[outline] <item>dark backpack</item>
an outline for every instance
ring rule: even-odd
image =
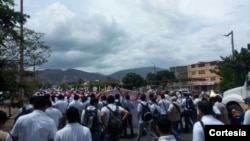
[[[148,105],[148,103],[145,105],[141,103],[140,104],[142,105],[141,116],[142,120],[148,122],[146,121],[150,121],[153,117]]]
[[[195,108],[194,104],[191,98],[187,97],[189,98],[186,98],[186,108],[189,110],[194,110]]]
[[[115,105],[123,107],[122,102],[121,104],[120,100],[116,102],[115,101]]]
[[[95,132],[98,131],[99,123],[98,119],[97,115],[98,116],[97,112],[97,108],[93,109],[95,110],[87,110],[86,108],[85,112],[84,121],[84,126],[85,126],[89,128],[91,132]]]
[[[27,114],[31,113],[33,110],[33,108],[29,109],[26,109],[26,106],[22,107],[22,109],[21,113],[19,113],[16,117],[14,121],[14,125],[15,123],[19,117],[20,117]]]
[[[108,123],[108,132],[114,135],[118,135],[122,133],[122,127],[123,121],[122,123],[121,115],[119,113],[119,106],[116,106],[116,110],[114,111],[112,111],[112,109],[110,107],[106,106],[110,112],[110,115]]]
[[[161,114],[157,109],[156,107],[153,113],[153,119],[156,120],[161,116]]]

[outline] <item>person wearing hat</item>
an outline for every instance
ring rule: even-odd
[[[244,117],[243,125],[250,125],[250,109],[249,109],[245,112]],[[248,107],[250,107],[250,97],[247,97],[245,101]]]

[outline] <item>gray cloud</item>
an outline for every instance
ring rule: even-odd
[[[250,30],[249,26],[250,22],[250,16],[248,16],[250,3],[246,0],[237,1],[233,0],[206,0],[202,1],[198,0],[145,0],[127,1],[107,0],[103,1],[95,0],[88,1],[84,0],[76,0],[74,3],[66,1],[54,0],[55,1],[46,0],[35,2],[31,0],[25,0],[27,14],[31,14],[31,17],[26,25],[27,27],[46,34],[45,43],[50,46],[53,52],[49,58],[49,62],[40,67],[41,69],[50,68],[58,68],[62,69],[73,68],[79,69],[90,72],[100,72],[105,74],[109,74],[124,69],[149,66],[152,66],[152,62],[158,67],[167,69],[172,66],[186,65],[203,61],[219,60],[221,56],[227,56],[231,54],[231,49],[230,38],[226,38],[222,35],[234,30],[235,40],[235,49],[239,50],[241,47],[245,47],[249,42]],[[14,0],[18,3],[20,1]]]

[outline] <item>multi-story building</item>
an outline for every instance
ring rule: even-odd
[[[213,72],[213,70],[216,70],[216,67],[219,61],[212,61],[208,62],[201,62],[194,64],[188,65],[188,79],[189,77],[192,81],[188,83],[191,83],[193,87],[193,90],[206,91],[213,89],[213,90],[217,90],[218,88],[218,84],[220,81],[220,76]]]
[[[218,63],[218,61],[211,61],[207,62],[201,62],[194,64],[183,66],[170,67],[170,71],[174,73],[177,79],[177,81],[171,83],[170,86],[173,88],[187,88],[191,90],[202,91],[207,91],[212,90],[210,89],[217,90],[218,88],[218,84],[220,81],[220,76],[212,72],[211,70],[215,70]]]

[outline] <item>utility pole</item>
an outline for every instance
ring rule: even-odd
[[[155,65],[152,61],[151,63],[153,64],[153,76],[154,74],[153,78],[154,76],[153,80],[153,84],[155,84],[154,80],[155,82],[155,74],[156,76],[155,71]]]
[[[24,39],[23,34],[23,21],[21,21],[20,26],[20,81],[19,79],[20,83],[19,81],[20,87],[20,99],[22,100],[23,95],[24,91],[23,93],[24,78],[24,62],[23,49],[24,51],[23,42]],[[20,10],[22,17],[23,15],[23,0],[20,0]]]
[[[231,35],[231,39],[232,53],[232,60],[234,60],[234,40],[233,29],[231,32],[226,35],[223,35],[227,37]]]

